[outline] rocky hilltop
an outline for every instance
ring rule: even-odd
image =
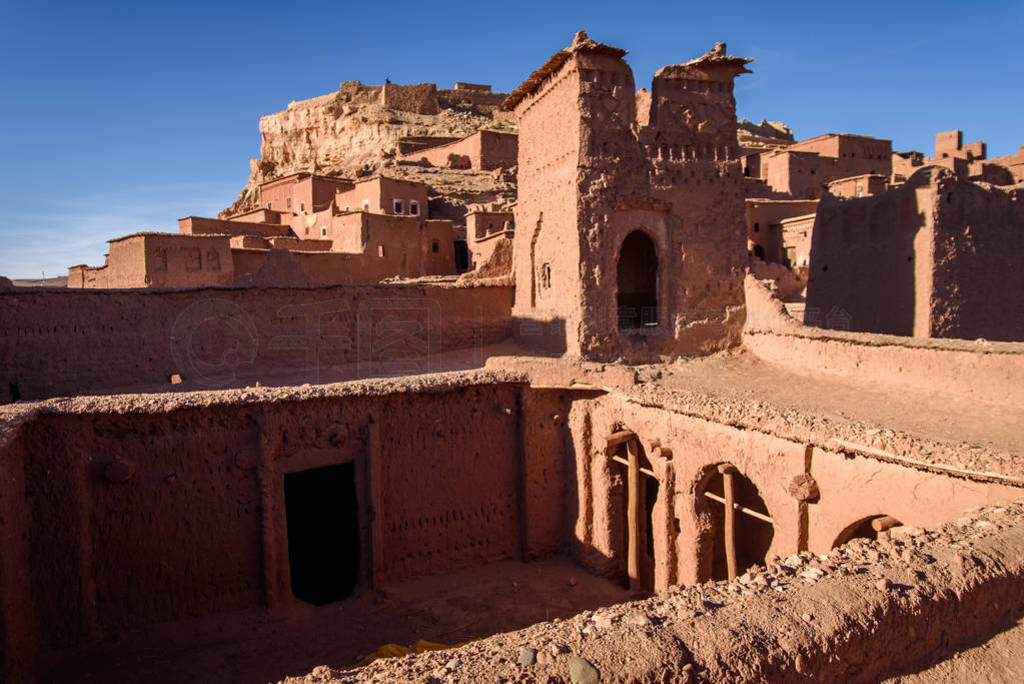
[[[337,92],[289,104],[286,110],[262,117],[259,125],[262,138],[261,157],[250,161],[251,173],[247,184],[234,203],[222,214],[232,214],[256,207],[258,184],[297,172],[357,177],[385,170],[389,176],[426,182],[431,196],[431,215],[437,218],[455,218],[464,214],[464,205],[472,203],[509,203],[515,196],[514,172],[422,167],[398,161],[399,154],[439,142],[462,138],[482,129],[517,132],[512,115],[500,106],[507,94],[492,92],[489,86],[456,83],[454,89],[439,89],[433,84],[404,85],[364,85],[356,81],[343,82]]]

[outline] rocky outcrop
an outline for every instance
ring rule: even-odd
[[[790,128],[783,122],[762,120],[759,125],[745,119],[740,119],[737,124],[737,137],[739,145],[744,153],[764,151],[786,146],[794,143],[794,136]]]
[[[225,215],[256,208],[258,184],[298,172],[354,177],[386,170],[389,176],[426,181],[431,187],[430,194],[438,198],[447,196],[456,205],[471,201],[511,201],[515,194],[514,185],[495,177],[491,172],[454,173],[457,169],[433,169],[433,173],[425,175],[420,167],[398,164],[399,141],[409,138],[459,139],[482,129],[517,132],[511,113],[500,107],[505,94],[490,92],[489,87],[458,85],[454,90],[438,90],[433,84],[368,86],[355,82],[346,82],[334,93],[289,104],[286,110],[262,117],[259,125],[262,138],[261,157],[250,161],[251,173],[247,184]]]

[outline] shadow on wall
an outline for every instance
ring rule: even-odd
[[[567,351],[566,330],[566,321],[562,318],[558,317],[547,320],[541,320],[525,317],[514,317],[512,319],[512,331],[514,340],[528,350],[534,352],[539,356],[558,356],[563,354]]]
[[[927,183],[927,177],[921,177],[899,189],[876,196],[852,199],[840,199],[827,194],[821,201],[813,229],[804,324],[822,328],[912,336],[914,332],[916,292],[915,273],[915,244],[925,224],[924,215],[919,212],[916,188]],[[922,305],[927,306],[928,293],[924,291]]]

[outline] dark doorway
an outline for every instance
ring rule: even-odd
[[[624,241],[620,251],[617,269],[617,284],[618,328],[623,329],[632,329],[658,325],[657,295],[658,260],[654,243],[644,232],[637,230],[629,234]]]
[[[9,387],[10,401],[15,402],[19,401],[21,397],[20,387],[19,387],[18,383],[9,383]]]
[[[346,598],[352,594],[358,578],[359,557],[358,513],[353,462],[284,475],[284,483],[291,585],[294,597],[315,605],[322,605]]]
[[[456,240],[454,243],[454,255],[456,272],[461,273],[469,269],[469,251],[467,242],[464,240]]]

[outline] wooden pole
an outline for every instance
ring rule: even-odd
[[[718,466],[718,470],[722,475],[725,501],[724,536],[728,576],[729,581],[735,579],[738,574],[738,567],[736,554],[735,531],[735,512],[734,475],[736,471],[733,466],[726,464]]]
[[[627,482],[627,495],[628,559],[627,566],[631,589],[636,590],[640,589],[639,582],[639,531],[640,509],[640,473],[638,444],[636,439],[631,439],[626,443],[628,459]]]

